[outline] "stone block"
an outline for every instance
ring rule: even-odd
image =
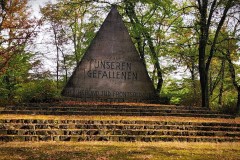
[[[0,135],[7,135],[8,133],[6,129],[0,129]]]
[[[74,142],[78,142],[79,141],[79,137],[77,136],[71,136],[70,141]]]
[[[19,135],[20,136],[13,136],[13,141],[24,142],[25,141],[29,141],[31,137],[27,136],[23,136]]]
[[[18,135],[18,130],[12,130],[8,129],[7,131],[7,135]]]
[[[13,137],[13,136],[4,135],[0,135],[0,141],[3,142],[10,142],[14,140]]]

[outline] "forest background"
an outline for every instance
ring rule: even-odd
[[[113,4],[117,5],[134,43],[148,71],[150,77],[162,101],[171,104],[203,107],[223,112],[236,114],[240,112],[240,85],[239,81],[240,65],[239,61],[240,55],[240,0],[58,0],[41,4],[38,16],[34,18],[33,0],[1,0],[0,9],[0,105],[30,102],[47,102],[61,99],[60,93],[76,65],[81,59]]]

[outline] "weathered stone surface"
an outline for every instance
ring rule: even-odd
[[[109,103],[109,105],[95,105],[91,104],[79,105],[68,105],[60,106],[57,104],[53,104],[52,106],[46,107],[44,103],[44,110],[40,107],[35,107],[31,106],[23,108],[19,107],[16,111],[15,108],[9,108],[9,110],[0,111],[0,114],[32,114],[61,115],[110,115],[133,116],[174,116],[195,117],[218,118],[235,118],[235,116],[231,115],[224,114],[220,114],[216,112],[208,110],[203,110],[198,108],[193,112],[193,108],[182,106],[163,105],[155,106],[149,106],[123,105],[113,104]],[[24,121],[20,119],[18,120],[11,120],[19,123],[29,123]],[[39,122],[35,120],[36,121],[31,123],[48,123],[48,121],[42,122],[39,119]],[[53,123],[58,123],[58,120]],[[58,111],[55,109],[58,108]]]
[[[113,7],[105,20],[96,36],[87,50],[81,61],[77,66],[61,94],[68,97],[75,97],[83,101],[94,101],[117,102],[154,102],[159,101],[155,91],[154,87],[149,77],[143,62],[140,57],[122,20],[122,18],[115,7]]]
[[[0,125],[1,126],[0,133],[0,141],[8,142],[9,141],[133,141],[131,142],[138,141],[150,142],[157,141],[178,141],[201,142],[225,142],[240,141],[240,124],[235,122],[226,123],[218,122],[189,122],[163,121],[129,120],[63,120],[65,119],[58,120],[18,119],[2,119]]]

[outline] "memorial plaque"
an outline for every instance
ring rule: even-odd
[[[103,23],[82,59],[78,64],[62,92],[63,96],[79,98],[79,100],[86,101],[118,102],[145,102],[149,103],[158,101],[158,96],[156,95],[154,87],[150,79],[146,69],[129,35],[128,31],[123,22],[121,16],[118,12],[115,6],[114,6]]]

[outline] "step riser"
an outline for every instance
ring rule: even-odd
[[[88,107],[90,106],[84,107],[57,107],[54,106],[50,107],[7,107],[2,109],[7,110],[51,110],[56,111],[54,110],[67,111],[77,111],[81,110],[92,111],[99,111],[103,110],[112,111],[148,111],[154,112],[155,111],[165,111],[172,112],[170,111],[177,112],[181,111],[190,112],[203,112],[212,113],[212,111],[208,110],[199,110],[180,108],[155,108],[131,107],[121,107],[119,108],[115,107],[109,108],[111,107]]]
[[[59,103],[41,103],[23,104],[20,106],[9,106],[4,108],[0,112],[0,114],[31,114],[42,115],[40,114],[47,115],[98,115],[121,116],[171,116],[192,117],[196,117],[217,118],[234,118],[234,116],[216,113],[205,108],[195,107],[180,106],[168,105],[148,105],[144,106],[130,105],[104,104],[100,104],[96,105],[92,104],[64,104],[64,102]]]
[[[6,124],[4,125],[0,124],[0,129],[9,129],[13,128],[16,129],[92,129],[111,130],[157,130],[177,130],[181,131],[185,130],[190,131],[230,131],[240,132],[240,127],[221,127],[201,126],[188,126],[174,125],[168,126],[169,125],[157,126],[140,125],[142,126],[136,125],[111,125],[113,124],[105,125],[76,125],[56,124],[48,124],[50,125],[42,124],[31,125],[21,124],[10,124],[12,125]]]
[[[32,113],[51,113],[49,114],[60,113],[60,114],[63,112],[68,114],[72,114],[75,112],[78,114],[84,114],[88,113],[95,114],[106,114],[106,112],[112,114],[127,114],[125,113],[132,114],[145,114],[150,115],[155,114],[153,115],[160,114],[196,114],[203,114],[201,115],[208,114],[212,114],[212,113],[208,111],[209,112],[205,112],[189,111],[185,111],[177,110],[179,111],[167,110],[158,110],[160,111],[154,110],[156,111],[148,110],[112,110],[76,110],[23,110],[25,111],[19,110],[4,110],[6,111],[1,111],[0,114],[8,113],[12,113],[16,112],[18,113],[20,112],[25,113],[23,112]]]
[[[183,131],[170,131],[166,130],[162,131],[152,130],[148,131],[144,130],[98,130],[36,130],[32,129],[34,130],[0,130],[0,135],[44,135],[42,136],[49,135],[70,135],[68,136],[77,135],[81,135],[85,136],[94,135],[119,135],[138,136],[162,136],[166,135],[171,136],[206,136],[233,137],[240,137],[240,133],[239,132],[233,133],[235,132],[201,132],[193,131],[195,132]]]
[[[111,108],[118,109],[138,109],[172,109],[189,110],[202,110],[209,111],[209,110],[205,108],[195,107],[176,106],[156,106],[140,106],[122,105],[90,105],[92,104],[84,105],[71,105],[53,104],[50,105],[46,104],[30,104],[30,105],[12,106],[8,106],[5,108],[18,108],[22,109],[31,108],[88,108],[99,109],[106,108],[113,109]]]
[[[231,123],[211,122],[191,122],[163,121],[154,121],[134,120],[55,120],[29,119],[0,119],[0,124],[5,125],[21,125],[19,126],[28,125],[68,125],[66,126],[73,125],[81,125],[94,126],[92,125],[99,126],[110,125],[129,126],[134,125],[134,126],[138,125],[149,126],[167,126],[171,125],[184,126],[189,127],[187,126],[206,127],[236,127],[240,128],[240,124],[236,123]]]
[[[202,114],[202,115],[206,114],[210,114],[212,113],[196,112],[175,111],[148,111],[150,110],[143,111],[139,110],[133,111],[123,111],[115,110],[117,111],[111,110],[98,110],[100,111],[94,110],[81,110],[77,111],[71,110],[67,111],[61,110],[55,110],[57,111],[51,110],[5,110],[0,112],[1,114],[12,113],[37,113],[41,114],[45,113],[56,114],[76,114],[100,114],[98,115],[105,114],[144,114],[148,115],[165,114],[198,114]]]
[[[171,116],[190,117],[196,117],[215,118],[234,118],[233,116],[216,114],[207,114],[201,113],[197,114],[189,113],[170,113],[152,112],[113,112],[101,112],[103,111],[95,112],[88,112],[90,111],[82,112],[61,112],[35,111],[0,111],[0,114],[21,114],[34,115],[32,114],[39,115],[83,115],[88,116],[95,115],[99,115],[118,116]]]
[[[211,127],[240,127],[240,124],[236,123],[231,123],[211,122],[191,122],[163,121],[155,121],[135,120],[52,120],[30,119],[0,119],[0,124],[11,125],[60,125],[87,125],[89,126],[94,125],[98,126],[109,125],[114,125],[127,126],[132,125],[137,126],[135,125],[152,126],[164,126],[175,125],[180,126],[178,125],[187,126],[185,127],[190,126]]]

